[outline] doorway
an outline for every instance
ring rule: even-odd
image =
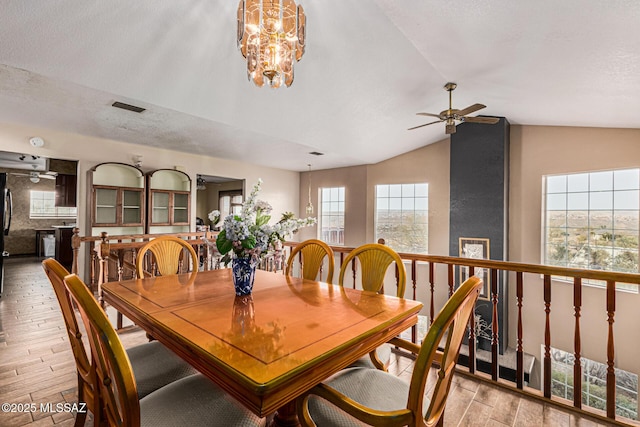
[[[244,194],[245,180],[225,177],[205,175],[197,174],[196,209],[196,230],[200,227],[208,227],[209,230],[216,231],[221,226],[225,216],[240,209],[244,198]],[[219,221],[216,225],[208,218],[208,214],[214,210],[218,210],[222,213]]]

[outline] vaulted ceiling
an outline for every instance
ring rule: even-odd
[[[501,0],[299,0],[307,14],[307,44],[305,56],[295,66],[295,82],[287,89],[258,88],[246,79],[246,63],[236,47],[236,0],[4,0],[0,12],[0,121],[50,128],[301,171],[310,163],[317,169],[375,163],[446,138],[443,123],[408,131],[410,127],[431,121],[415,112],[438,113],[448,107],[448,96],[442,87],[448,80],[459,84],[452,97],[455,109],[479,102],[488,106],[476,114],[504,116],[513,124],[640,128],[640,3],[636,0],[549,0],[527,1]],[[115,100],[147,108],[142,115],[110,107]],[[308,154],[314,150],[325,154],[318,157]]]

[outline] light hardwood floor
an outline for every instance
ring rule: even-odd
[[[5,289],[0,301],[0,403],[15,404],[13,410],[23,404],[23,412],[0,412],[0,427],[60,425],[72,426],[74,421],[72,413],[41,410],[41,405],[75,402],[77,384],[75,367],[58,302],[37,258],[9,258],[5,263]],[[461,377],[455,377],[445,414],[445,426],[488,426],[492,427],[517,426],[568,426],[595,427],[607,425],[590,420],[491,386]],[[410,378],[413,360],[396,355],[389,370],[401,377]],[[120,334],[126,346],[146,341],[144,332],[136,329]],[[85,425],[91,425],[91,416]]]

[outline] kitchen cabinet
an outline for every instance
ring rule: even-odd
[[[69,271],[71,271],[73,262],[73,253],[72,244],[73,230],[74,226],[53,226],[55,241],[55,259]]]
[[[60,173],[56,176],[55,189],[55,207],[76,207],[76,199],[77,179],[77,175],[64,174]]]

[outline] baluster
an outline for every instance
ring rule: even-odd
[[[574,310],[575,316],[574,339],[574,407],[581,408],[582,399],[581,394],[582,384],[581,359],[581,344],[580,323],[582,299],[582,285],[581,278],[575,276],[574,281]]]
[[[498,357],[499,342],[498,315],[498,270],[493,268],[490,270],[491,276],[491,284],[492,304],[493,308],[492,315],[492,343],[491,341],[492,349],[492,378],[494,381],[498,381],[499,362]]]
[[[615,419],[616,399],[616,378],[614,364],[615,349],[614,344],[614,334],[613,327],[616,301],[615,288],[615,282],[612,280],[607,280],[607,294],[606,298],[607,308],[608,335],[607,346],[607,369],[606,392],[607,396],[606,403],[607,410],[606,410],[608,418]]]
[[[544,338],[545,342],[544,347],[544,360],[543,368],[544,370],[543,381],[544,397],[551,399],[551,358],[550,352],[551,342],[550,321],[551,289],[551,279],[550,275],[546,274],[544,276],[544,293],[545,315],[545,329]]]
[[[412,294],[412,299],[416,301],[417,295],[417,260],[411,260],[411,271],[413,291]],[[417,325],[413,325],[411,329],[411,333],[412,337],[411,338],[413,343],[417,343]]]
[[[469,373],[475,373],[476,361],[475,353],[476,349],[475,316],[475,309],[470,317],[469,323],[469,327],[470,331],[469,336],[468,350],[469,354]],[[475,274],[475,270],[474,266],[469,266],[469,278]],[[486,286],[486,284],[483,285]]]
[[[448,292],[448,296],[449,298],[453,295],[454,291],[454,267],[451,263],[447,265],[448,269],[448,287],[449,291]]]
[[[430,294],[430,315],[429,324],[431,325],[435,316],[435,294],[434,271],[434,263],[429,261],[429,272]]]
[[[517,389],[523,389],[524,366],[523,349],[523,335],[522,312],[523,288],[523,272],[516,272],[516,292],[518,312],[517,319],[517,340],[516,357],[517,361],[516,380]]]
[[[351,262],[352,273],[353,281],[353,287],[355,290],[356,286],[356,264],[355,262],[356,258],[354,257]]]

